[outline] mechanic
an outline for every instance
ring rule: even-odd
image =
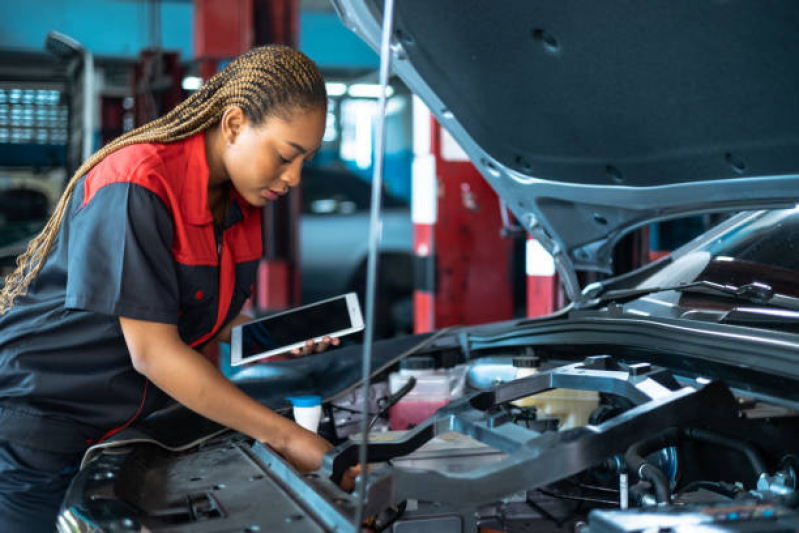
[[[238,58],[167,115],[115,139],[88,159],[74,174],[45,229],[33,239],[0,293],[0,532],[52,531],[62,498],[86,448],[105,439],[161,407],[169,397],[204,416],[271,446],[302,471],[317,469],[331,444],[258,403],[227,380],[197,349],[212,340],[228,340],[232,326],[249,320],[239,312],[253,289],[257,264],[263,253],[260,208],[299,184],[302,165],[319,148],[325,127],[327,99],[323,78],[314,63],[302,53],[280,45],[258,47]],[[321,351],[339,340],[327,338],[316,346],[311,340],[297,355]]]

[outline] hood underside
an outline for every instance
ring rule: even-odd
[[[799,31],[799,3],[791,0],[674,0],[584,2],[579,0],[484,2],[456,0],[403,0],[396,3],[392,53],[392,69],[418,95],[465,150],[480,171],[526,227],[553,254],[562,271],[582,270],[612,271],[611,249],[622,235],[646,223],[688,214],[790,206],[799,199]],[[376,50],[379,44],[382,2],[375,0],[333,0],[342,21]]]

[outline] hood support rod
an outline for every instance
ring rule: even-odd
[[[379,80],[380,92],[378,104],[378,120],[372,181],[367,269],[366,305],[365,330],[363,348],[362,371],[363,380],[361,395],[362,402],[361,427],[361,441],[359,451],[360,476],[357,489],[358,493],[355,528],[359,531],[364,518],[368,472],[367,471],[367,460],[369,409],[369,395],[374,324],[377,277],[378,249],[380,234],[380,215],[386,128],[387,89],[390,71],[391,55],[390,43],[393,30],[394,0],[385,0],[383,12],[382,35],[381,39]]]

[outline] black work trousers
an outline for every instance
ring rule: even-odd
[[[34,533],[43,532],[52,533],[56,528],[56,519],[60,506],[72,477],[77,473],[82,454],[53,453],[6,441],[0,441],[0,531],[7,533]]]

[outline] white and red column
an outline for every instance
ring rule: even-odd
[[[557,286],[555,265],[552,256],[545,250],[541,244],[529,235],[526,244],[527,303],[527,317],[543,316],[552,313],[556,308]]]
[[[435,328],[435,242],[434,235],[437,218],[437,192],[436,161],[432,148],[432,135],[433,119],[427,107],[418,97],[414,96],[412,105],[413,113],[413,146],[411,214],[414,229],[413,244],[415,259],[414,318],[414,333],[430,332]]]

